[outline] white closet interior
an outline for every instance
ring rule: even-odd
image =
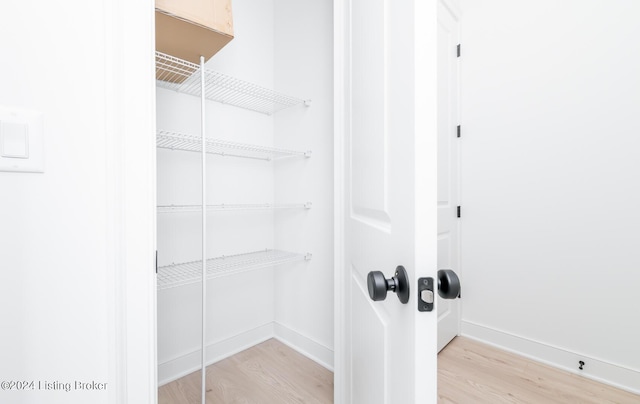
[[[288,0],[234,0],[235,39],[205,64],[205,137],[206,163],[205,172],[206,236],[205,359],[208,365],[270,338],[276,338],[330,369],[333,365],[333,164],[332,3]],[[156,57],[157,90],[158,288],[157,304],[158,344],[158,380],[161,385],[200,369],[202,354],[202,162],[200,66],[159,53]]]

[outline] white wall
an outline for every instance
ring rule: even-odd
[[[579,359],[587,362],[583,373],[640,392],[640,356],[637,347],[640,336],[640,305],[636,302],[640,280],[640,253],[637,229],[640,225],[640,158],[640,120],[640,50],[636,44],[640,37],[640,3],[633,0],[598,1],[592,0],[539,1],[463,0],[462,41],[462,202],[464,215],[462,224],[463,332],[575,371]]]
[[[49,391],[37,389],[37,381],[72,383],[76,380],[108,382],[109,361],[108,350],[109,345],[106,242],[107,222],[105,108],[105,29],[102,2],[70,1],[63,8],[56,2],[30,0],[4,3],[0,15],[0,36],[2,40],[2,62],[0,66],[0,104],[41,111],[44,115],[46,168],[44,174],[0,173],[0,314],[2,325],[0,351],[0,381],[36,381],[35,391],[0,391],[0,402],[23,403],[107,403],[109,391]]]
[[[333,366],[333,156],[333,11],[332,1],[310,0],[275,0],[275,83],[278,91],[312,101],[312,105],[301,112],[297,109],[282,111],[275,116],[275,139],[278,146],[301,150],[312,150],[313,156],[305,161],[284,161],[276,165],[275,202],[283,203],[311,201],[314,207],[306,212],[277,212],[275,234],[277,247],[287,250],[313,253],[313,259],[305,265],[283,266],[276,271],[275,294],[276,321],[283,337],[329,368]]]

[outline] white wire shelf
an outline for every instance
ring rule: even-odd
[[[211,70],[205,69],[205,97],[210,100],[270,115],[280,110],[299,105],[309,105],[308,101],[285,95],[251,83]],[[156,70],[157,86],[200,97],[201,87],[199,65],[156,51]]]
[[[207,279],[211,279],[252,270],[269,267],[281,264],[298,261],[309,260],[313,257],[310,253],[302,254],[270,249],[260,251],[235,255],[225,256],[214,258],[207,260]],[[201,282],[202,278],[202,261],[195,261],[191,262],[183,263],[159,267],[157,277],[157,286],[158,290],[167,289]]]
[[[307,209],[311,209],[312,205],[311,201],[304,203],[276,204],[264,203],[266,204],[227,204],[207,205],[207,211],[232,211],[255,210]],[[157,213],[178,213],[201,212],[202,209],[202,205],[157,205]]]
[[[246,144],[207,138],[206,143],[206,152],[212,154],[224,156],[245,158],[269,161],[292,157],[311,157],[311,151],[304,152],[285,149],[261,146]],[[196,152],[200,152],[202,148],[200,137],[181,133],[158,130],[157,135],[156,144],[158,148]]]

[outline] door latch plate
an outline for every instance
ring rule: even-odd
[[[429,277],[424,278],[418,278],[418,292],[417,296],[418,306],[418,310],[421,312],[429,312],[433,310],[434,306],[434,279]]]

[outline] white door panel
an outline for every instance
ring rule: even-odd
[[[358,367],[358,371],[353,373],[353,391],[354,403],[389,403],[388,396],[389,391],[385,371],[388,367],[389,362],[388,341],[387,329],[388,325],[384,315],[374,308],[369,297],[366,284],[354,276],[352,280],[352,311],[359,314],[353,317],[353,341],[359,341],[352,346],[353,362],[362,365]]]
[[[345,404],[420,404],[436,402],[437,312],[418,312],[416,293],[418,277],[437,277],[437,211],[436,88],[435,41],[429,42],[427,31],[435,33],[437,5],[427,2],[397,2],[390,0],[345,0],[334,3],[343,11],[344,59],[341,66],[344,82],[342,87],[344,110],[343,142],[344,174],[344,234],[345,246],[344,273],[339,276],[344,281],[345,331]],[[382,271],[387,279],[392,277],[398,265],[406,267],[409,280],[410,296],[408,304],[402,304],[394,292],[389,291],[385,301],[372,301],[367,288],[367,277],[370,271]]]
[[[460,203],[459,180],[459,138],[457,138],[458,112],[458,68],[457,45],[459,41],[459,18],[442,1],[438,1],[438,76],[438,269],[451,269],[460,275],[460,239],[459,218],[457,218],[457,207]],[[459,333],[460,321],[460,299],[449,300],[438,297],[436,306],[438,313],[438,352]]]

